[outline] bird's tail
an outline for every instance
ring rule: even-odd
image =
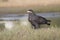
[[[51,22],[51,20],[46,20],[49,22]]]
[[[50,25],[50,23],[47,23],[47,25]]]

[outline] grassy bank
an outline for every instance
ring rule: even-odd
[[[19,7],[13,7],[5,8],[7,7],[3,8],[5,7],[0,8],[0,13],[11,13],[9,14],[16,13],[20,14],[24,13],[25,14],[28,9],[32,9],[36,12],[38,13],[43,12],[60,12],[60,5],[51,5],[45,6],[41,6],[35,5],[37,6],[33,6],[23,7],[25,6]]]

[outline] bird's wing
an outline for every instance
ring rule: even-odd
[[[37,16],[37,20],[38,22],[42,22],[46,21],[46,18],[45,18],[41,16]]]
[[[38,16],[39,19],[43,18],[41,19],[47,19],[41,16]]]

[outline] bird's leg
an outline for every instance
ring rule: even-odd
[[[31,23],[34,29],[36,29],[40,27],[40,25],[36,22],[35,21],[31,22]]]
[[[40,25],[38,24],[36,24],[34,28],[35,29],[41,28],[40,27]]]

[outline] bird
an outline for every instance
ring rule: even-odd
[[[45,24],[50,25],[51,20],[47,20],[47,19],[41,16],[35,14],[35,13],[32,9],[28,9],[30,10],[27,10],[28,16],[28,21],[30,22],[34,29],[40,28],[41,23],[42,24]]]

